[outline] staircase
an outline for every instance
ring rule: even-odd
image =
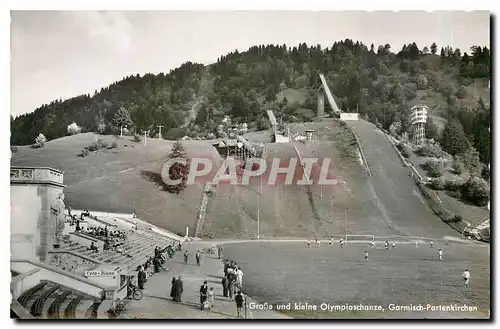
[[[218,172],[216,176],[209,182],[205,183],[202,193],[202,198],[198,213],[197,222],[195,233],[194,237],[198,237],[201,235],[203,227],[203,223],[205,219],[206,215],[207,208],[208,202],[208,198],[214,194],[215,194],[218,184],[220,173]],[[226,159],[222,162],[221,167],[225,167],[226,165]]]
[[[96,318],[96,310],[101,301],[89,296],[78,292],[51,281],[42,281],[37,285],[26,291],[18,298],[18,302],[37,319],[87,319]]]

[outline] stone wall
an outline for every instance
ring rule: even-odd
[[[51,214],[50,207],[55,203],[57,198],[64,188],[62,184],[62,172],[48,168],[11,167],[11,257],[15,258],[32,259],[36,259],[43,262],[47,260],[48,253],[53,247],[55,240],[55,218]]]

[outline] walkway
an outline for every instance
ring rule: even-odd
[[[189,263],[184,265],[182,252],[177,252],[172,260],[167,261],[168,272],[157,273],[148,279],[143,292],[144,296],[140,301],[128,300],[127,311],[121,317],[131,319],[135,318],[154,319],[175,318],[182,319],[236,319],[236,304],[223,297],[221,284],[223,267],[222,261],[213,255],[205,255],[200,266],[196,266],[195,254],[197,249],[211,247],[214,243],[210,241],[197,241],[183,246],[183,251],[187,249],[190,253]],[[211,310],[201,311],[199,301],[199,289],[204,280],[208,281],[209,287],[214,287],[215,295],[215,307]],[[173,276],[181,276],[184,283],[184,290],[181,303],[173,302],[170,297],[171,281]],[[259,319],[282,318],[289,318],[283,314],[267,310],[253,310],[247,312],[247,318]],[[247,304],[255,301],[247,296]],[[246,280],[243,276],[243,285]]]

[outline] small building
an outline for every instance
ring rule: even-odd
[[[244,159],[255,157],[256,153],[255,149],[245,138],[240,136],[236,136],[236,139],[223,139],[213,145],[217,150],[218,152],[223,158],[232,157],[239,160],[246,160]]]
[[[305,131],[306,139],[307,141],[311,141],[315,139],[315,130],[310,129],[306,129]]]

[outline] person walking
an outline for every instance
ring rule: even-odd
[[[224,297],[228,297],[228,290],[229,286],[228,283],[228,279],[225,275],[222,280],[223,291],[223,295]]]
[[[176,279],[177,278],[173,277],[171,283],[171,289],[170,296],[174,301],[175,299],[175,285]]]
[[[208,288],[207,281],[204,281],[200,288],[200,298],[201,310],[203,310],[205,305],[205,303],[207,300]]]
[[[189,252],[186,250],[184,254],[184,260],[187,265],[188,262]]]
[[[140,268],[138,274],[138,285],[139,289],[143,290],[144,289],[144,285],[146,281],[146,272],[144,270],[143,266],[140,266]]]
[[[237,317],[240,318],[242,317],[243,299],[243,296],[241,292],[242,291],[238,291],[236,296],[235,299],[237,310]]]
[[[178,302],[182,302],[183,284],[183,282],[180,275],[177,280],[175,282],[175,301]]]
[[[471,276],[469,270],[467,269],[463,272],[462,276],[464,281],[464,287],[467,289],[469,285],[469,281]]]
[[[234,276],[231,272],[228,276],[228,290],[229,296],[228,296],[230,301],[233,301],[235,287],[235,283]]]
[[[238,268],[235,272],[236,278],[236,282],[238,289],[242,289],[242,281],[243,273],[241,269],[242,268]]]
[[[198,249],[195,255],[197,264],[199,267],[200,265],[200,261],[201,255],[199,250]]]
[[[209,291],[208,292],[208,298],[210,305],[211,308],[215,306],[214,303],[214,298],[215,296],[213,287],[210,287]]]

